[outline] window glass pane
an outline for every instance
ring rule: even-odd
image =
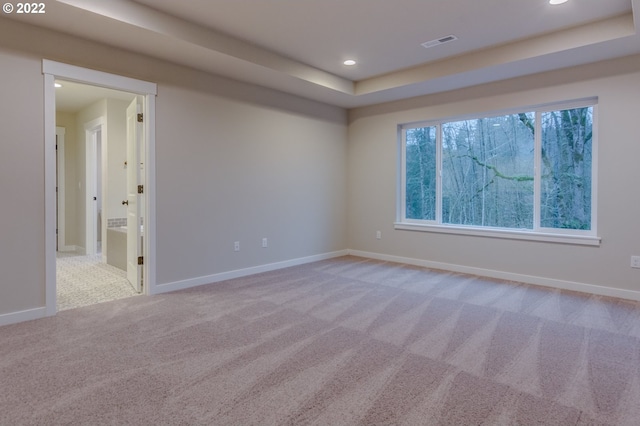
[[[541,227],[587,230],[591,230],[591,184],[592,162],[592,139],[593,107],[579,108],[542,113],[542,167],[541,190]]]
[[[435,220],[436,198],[436,126],[431,127],[415,128],[405,130],[406,146],[406,218],[411,219]]]
[[[534,133],[535,113],[522,113],[496,117],[468,120],[446,123],[442,125],[443,138],[442,143],[442,222],[452,224],[512,228],[533,228]]]

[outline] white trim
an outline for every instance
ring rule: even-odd
[[[401,123],[399,126],[401,130],[423,127],[434,126],[444,122],[473,120],[475,119],[501,117],[500,116],[516,114],[524,112],[537,112],[535,111],[548,112],[560,109],[568,109],[581,108],[596,105],[599,100],[598,96],[587,97],[570,100],[560,100],[537,104],[511,107],[503,109],[487,110],[489,111],[481,110],[467,114],[459,115],[449,115],[423,120]]]
[[[536,285],[564,290],[568,290],[603,296],[613,297],[636,301],[640,301],[640,291],[627,290],[577,282],[534,276],[495,270],[424,260],[355,250],[348,250],[348,254],[355,256],[391,262],[401,263],[433,269],[437,269],[460,273],[476,275],[491,278]]]
[[[341,250],[317,255],[268,264],[242,269],[236,270],[205,276],[164,284],[158,285],[156,294],[180,290],[203,285],[210,284],[232,279],[244,277],[257,274],[300,265],[348,255],[349,250]]]
[[[396,229],[425,231],[500,238],[523,239],[537,241],[546,241],[570,244],[597,245],[601,244],[597,232],[597,168],[598,136],[597,132],[598,112],[598,97],[580,99],[543,104],[535,106],[511,108],[503,111],[494,111],[462,116],[457,116],[400,124],[398,126],[398,146],[400,151],[397,181],[396,222]],[[469,226],[444,223],[442,215],[443,183],[443,156],[442,125],[452,122],[513,115],[525,111],[535,113],[533,184],[533,213],[532,230],[511,230],[507,228],[492,228],[479,225]],[[577,108],[592,108],[591,214],[589,230],[545,228],[541,224],[541,191],[542,169],[541,159],[542,153],[542,114],[553,111],[567,110]],[[407,162],[406,156],[407,146],[406,135],[408,130],[436,127],[436,217],[432,219],[412,219],[406,217],[406,184]]]
[[[102,261],[106,263],[107,260],[106,255],[108,249],[107,232],[107,227],[106,225],[109,214],[107,202],[108,186],[109,179],[105,178],[109,176],[108,161],[108,117],[105,117],[105,122],[101,129],[100,152],[100,158],[101,184],[97,191],[100,191],[101,197],[101,205],[102,209],[100,219],[100,227],[101,233],[100,237],[101,243],[101,255]],[[96,221],[98,220],[96,210]]]
[[[55,92],[54,83],[56,78],[143,95],[148,109],[145,113],[147,163],[145,169],[146,214],[145,223],[145,260],[143,268],[145,279],[144,294],[156,294],[155,248],[151,245],[155,244],[155,98],[157,92],[157,85],[153,83],[43,59],[42,66],[44,85],[45,179],[45,291],[46,315],[53,315],[57,312],[56,303],[56,292],[55,211],[55,176],[56,172],[55,161]]]
[[[22,311],[9,313],[5,314],[0,314],[0,326],[2,326],[43,318],[49,315],[46,308],[36,308],[34,309],[26,310]]]
[[[145,196],[143,197],[145,205],[144,214],[144,227],[143,250],[144,261],[143,270],[143,293],[151,295],[159,292],[156,289],[156,215],[155,202],[156,198],[155,171],[156,162],[155,151],[155,124],[156,110],[155,105],[156,97],[150,96],[145,96],[144,103],[144,115],[149,118],[144,120],[144,141],[145,145],[144,154],[145,173],[144,178],[144,188]]]
[[[543,167],[542,158],[542,114],[539,110],[535,112],[534,133],[534,171],[533,194],[533,228],[537,231],[541,223],[541,212],[542,202],[541,198],[542,190],[542,171]]]
[[[76,66],[44,59],[42,60],[42,70],[43,74],[50,74],[62,79],[81,83],[85,83],[103,87],[145,95],[157,95],[157,84],[145,81]]]
[[[592,164],[591,187],[592,192],[591,195],[591,229],[593,233],[597,235],[598,230],[597,226],[598,220],[598,211],[597,207],[598,203],[598,180],[599,158],[598,150],[599,144],[599,110],[598,103],[594,103],[592,113],[593,113],[592,126],[592,148],[591,157]]]
[[[443,150],[442,143],[443,145],[442,124],[439,124],[436,128],[436,174],[437,172],[436,181],[436,208],[435,219],[437,223],[443,223],[443,184],[442,180],[443,170]],[[402,202],[406,204],[406,200]],[[406,216],[402,217],[406,219]]]
[[[503,229],[499,228],[480,228],[449,225],[403,222],[396,222],[393,229],[402,230],[428,232],[471,236],[495,238],[546,242],[568,244],[594,246],[599,246],[601,242],[601,238],[597,236],[535,232],[537,231]]]
[[[79,246],[73,245],[67,245],[60,247],[59,245],[58,250],[58,252],[76,252],[81,249]]]
[[[106,144],[107,136],[106,116],[101,116],[84,124],[85,134],[85,241],[86,253],[94,256],[97,252],[97,203],[92,201],[92,197],[97,197],[100,191],[100,198],[104,201],[104,194],[103,190],[105,179],[102,179],[103,184],[99,189],[97,183],[97,161],[98,155],[97,141],[98,143],[97,135],[100,134],[100,150],[102,151]],[[100,174],[105,171],[101,166]],[[106,253],[106,244],[104,249]]]

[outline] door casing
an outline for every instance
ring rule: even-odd
[[[144,286],[142,282],[143,276],[142,269],[137,260],[144,252],[144,248],[141,243],[142,237],[141,229],[144,227],[139,218],[145,218],[140,204],[144,201],[144,190],[138,191],[139,185],[143,185],[142,173],[144,161],[141,161],[141,142],[144,137],[143,127],[138,118],[142,108],[140,97],[136,97],[126,109],[127,147],[127,201],[127,207],[126,211],[127,219],[127,255],[126,259],[127,265],[127,279],[131,284],[136,292],[141,293]]]
[[[42,66],[44,85],[44,114],[45,176],[45,303],[47,316],[55,315],[57,311],[56,302],[56,223],[57,219],[56,208],[56,131],[55,79],[61,79],[134,93],[144,97],[144,111],[145,115],[144,130],[145,195],[145,218],[144,259],[143,272],[145,280],[144,294],[153,294],[157,293],[155,262],[155,140],[155,98],[158,86],[154,83],[43,59]]]
[[[103,171],[103,167],[98,167],[98,150],[105,146],[106,134],[105,117],[100,117],[85,124],[85,139],[86,143],[85,160],[85,255],[97,255],[97,212],[96,201],[94,197],[104,199],[104,187],[97,185],[97,175]],[[98,136],[102,141],[98,145]]]

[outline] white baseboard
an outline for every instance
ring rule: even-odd
[[[159,294],[252,275],[324,260],[342,256],[350,255],[379,260],[406,264],[461,273],[469,274],[554,288],[640,301],[640,292],[569,281],[527,275],[431,261],[356,250],[342,250],[333,252],[241,269],[164,284],[156,285],[151,294]],[[46,307],[27,310],[4,314],[0,314],[0,326],[47,317]]]
[[[26,321],[38,319],[46,317],[46,308],[42,307],[23,311],[9,313],[0,315],[0,326],[8,325]]]
[[[180,290],[198,286],[257,274],[319,261],[347,255],[350,253],[347,249],[339,251],[279,262],[226,272],[163,284],[156,285],[151,294],[157,294]]]
[[[430,261],[426,260],[402,257],[356,250],[347,250],[350,255],[379,260],[406,264],[461,273],[469,274],[498,279],[537,285],[565,290],[569,290],[598,295],[640,301],[640,292],[636,291],[614,288],[576,282],[533,276],[502,271],[479,268],[453,264]]]
[[[73,245],[70,245],[66,246],[58,247],[58,251],[61,252],[74,252],[78,250],[78,246]]]

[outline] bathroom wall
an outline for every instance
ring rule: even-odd
[[[85,206],[86,188],[85,184],[86,160],[86,141],[85,124],[100,117],[105,117],[105,124],[102,135],[103,151],[106,155],[102,162],[105,196],[101,205],[102,213],[102,234],[103,248],[106,248],[106,231],[108,219],[126,218],[126,207],[122,205],[122,201],[127,199],[126,188],[126,109],[130,102],[116,99],[103,99],[82,109],[76,113],[59,111],[56,115],[57,126],[66,128],[65,143],[65,169],[66,187],[65,220],[66,230],[65,237],[67,246],[76,246],[84,249],[85,241]]]
[[[77,241],[76,245],[82,250],[86,250],[86,203],[87,199],[86,188],[86,147],[87,142],[85,128],[86,124],[101,117],[106,117],[107,113],[107,101],[103,99],[92,104],[79,111],[76,115],[76,123],[77,141],[75,154],[76,176],[76,181],[74,187],[76,196],[75,223],[75,232],[77,236]]]
[[[130,102],[116,99],[106,99],[107,113],[107,134],[106,141],[107,145],[106,174],[106,194],[103,209],[103,216],[107,219],[126,218],[126,206],[122,206],[122,201],[127,199],[127,190],[126,186],[127,172],[127,167],[125,163],[127,156],[126,131],[126,109]]]
[[[72,112],[57,111],[56,116],[56,126],[65,128],[64,145],[64,168],[65,186],[64,190],[65,196],[65,233],[64,238],[66,247],[71,248],[79,244],[76,225],[77,219],[77,194],[76,190],[78,181],[77,174],[77,149],[78,140],[77,131],[76,114]]]

